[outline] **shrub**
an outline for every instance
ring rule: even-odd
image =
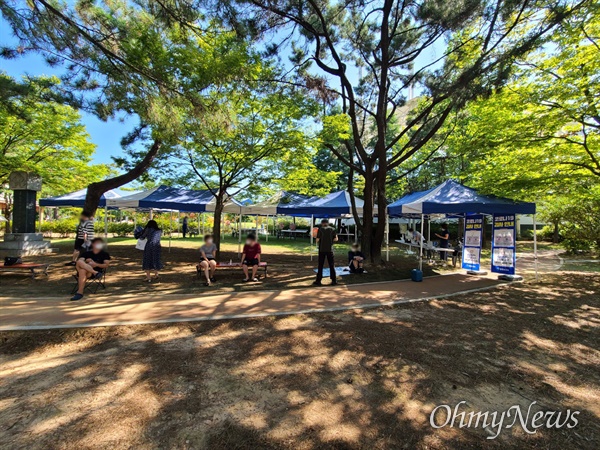
[[[566,238],[561,243],[567,252],[567,253],[572,254],[585,252],[589,252],[593,247],[595,242],[588,240],[584,239]]]

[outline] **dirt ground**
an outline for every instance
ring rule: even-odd
[[[269,264],[268,278],[264,278],[263,271],[259,271],[260,283],[242,283],[243,274],[241,269],[219,269],[217,273],[217,283],[210,287],[204,287],[204,279],[197,279],[195,267],[199,259],[198,249],[201,244],[200,239],[174,240],[172,250],[168,251],[167,243],[163,243],[163,260],[165,265],[158,282],[146,283],[141,267],[142,252],[135,249],[135,240],[112,241],[108,249],[113,260],[107,274],[108,295],[145,293],[186,294],[202,292],[219,293],[254,290],[293,288],[308,286],[314,281],[316,275],[313,269],[317,267],[316,255],[311,262],[310,254],[300,253],[302,242],[272,239],[269,243],[262,243],[263,253],[262,259]],[[72,252],[72,241],[52,242],[58,253],[24,258],[24,262],[39,262],[51,264],[47,277],[39,276],[32,280],[26,273],[16,273],[3,272],[0,276],[0,296],[9,297],[36,296],[69,297],[75,282],[73,278],[74,271],[73,267],[65,267],[64,263],[70,261]],[[396,250],[387,266],[369,270],[367,274],[338,277],[339,284],[404,279],[410,278],[410,271],[417,266],[416,258],[399,255]],[[219,257],[220,261],[238,261],[237,244],[231,240],[223,244],[224,251]],[[346,254],[349,244],[337,246],[336,265],[347,265]],[[436,267],[425,267],[423,272],[426,276],[442,269],[440,264]],[[450,264],[442,270],[453,270]]]
[[[163,325],[0,333],[0,448],[9,449],[460,449],[464,448],[597,449],[600,438],[600,274],[561,273],[543,276],[540,284],[515,284],[490,291],[441,300],[363,311],[245,320]],[[488,440],[489,432],[481,428],[431,428],[428,418],[435,405],[454,405],[465,399],[465,410],[484,411],[506,410],[514,405],[548,411],[580,410],[576,429],[540,430],[530,436],[518,426],[503,430],[497,439]]]

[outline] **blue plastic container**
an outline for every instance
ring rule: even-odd
[[[411,280],[415,282],[421,282],[423,279],[423,273],[421,270],[417,269],[413,269],[411,273]]]

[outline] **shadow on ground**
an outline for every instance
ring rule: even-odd
[[[544,276],[542,283],[507,286],[475,295],[376,310],[263,319],[165,325],[0,333],[0,443],[10,449],[153,448],[235,449],[329,449],[566,448],[595,449],[600,435],[600,353],[598,349],[600,318],[600,276]],[[496,440],[488,440],[489,432],[483,429],[431,428],[428,415],[437,404],[456,404],[467,400],[467,410],[504,410],[515,404],[526,409],[535,400],[540,410],[580,410],[579,424],[575,429],[539,430],[531,436],[518,427],[504,430]]]

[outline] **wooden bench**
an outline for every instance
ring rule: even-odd
[[[242,268],[242,263],[240,262],[218,262],[216,268],[227,269]],[[267,278],[268,274],[268,263],[261,261],[259,264],[259,269],[264,269],[264,277]],[[196,265],[197,275],[200,276],[201,272],[199,265]],[[248,268],[251,269],[251,267]]]
[[[47,276],[48,274],[47,272],[50,264],[33,263],[26,263],[16,264],[8,266],[5,266],[4,263],[0,263],[0,271],[29,271],[33,279],[37,274],[36,270],[42,273]]]

